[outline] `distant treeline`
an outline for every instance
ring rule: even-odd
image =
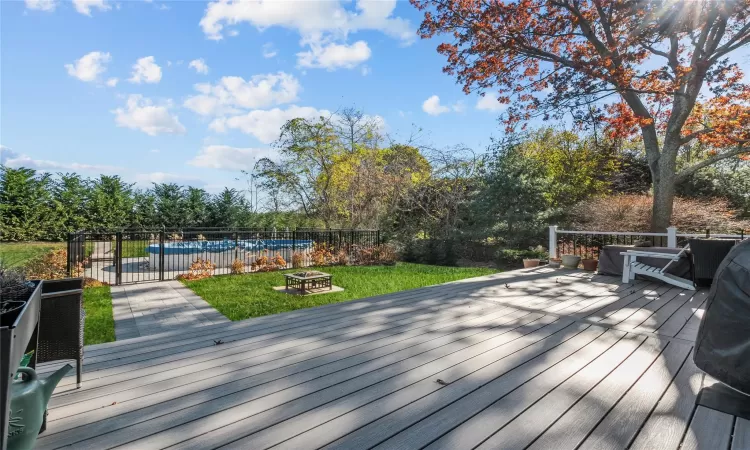
[[[292,212],[255,212],[242,192],[226,188],[220,194],[212,195],[202,189],[169,183],[155,184],[149,189],[140,189],[116,176],[101,176],[94,179],[84,178],[74,173],[52,175],[25,168],[0,167],[0,241],[64,240],[68,232],[85,229],[108,230],[127,228],[240,227],[303,227],[316,225],[303,216]]]

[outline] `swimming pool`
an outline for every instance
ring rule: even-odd
[[[312,249],[314,241],[310,240],[272,239],[256,239],[236,240],[227,239],[219,241],[192,241],[170,242],[164,243],[164,270],[186,270],[197,258],[209,260],[218,267],[230,267],[235,259],[239,259],[248,262],[252,256],[258,256],[267,249],[269,253],[280,253],[286,260],[290,260],[293,251],[300,251]],[[149,263],[152,268],[160,269],[160,244],[151,244],[145,249],[149,254]]]

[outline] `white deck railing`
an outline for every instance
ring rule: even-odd
[[[558,235],[564,234],[600,236],[661,237],[667,239],[667,247],[678,248],[678,238],[712,237],[716,238],[733,239],[744,239],[749,236],[743,233],[741,234],[712,234],[709,229],[704,233],[679,233],[677,227],[669,227],[666,232],[662,233],[646,232],[611,232],[597,231],[575,230],[560,230],[556,224],[549,227],[549,252],[550,258],[557,254]]]

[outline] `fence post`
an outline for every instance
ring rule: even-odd
[[[72,247],[72,239],[73,233],[68,233],[67,244],[67,265],[66,269],[67,271],[68,277],[73,277],[72,270],[73,264],[71,264],[71,260],[73,256]]]
[[[670,248],[677,248],[677,228],[673,226],[671,226],[667,228],[667,246]]]
[[[376,232],[376,246],[379,246],[380,244],[380,232],[379,228]]]
[[[115,284],[119,286],[122,284],[122,231],[116,232],[115,251],[115,259],[116,279]]]
[[[159,274],[159,280],[164,282],[164,266],[165,244],[165,231],[163,228],[159,233]]]
[[[296,227],[292,232],[292,250],[294,254],[296,251],[296,232],[297,234]]]
[[[557,231],[558,225],[553,225],[549,227],[549,243],[548,248],[549,258],[557,258]]]

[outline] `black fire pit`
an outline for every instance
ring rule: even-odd
[[[325,288],[332,291],[332,275],[317,271],[308,271],[306,272],[301,272],[284,275],[286,280],[286,290],[295,289],[304,295],[313,290],[317,290]]]

